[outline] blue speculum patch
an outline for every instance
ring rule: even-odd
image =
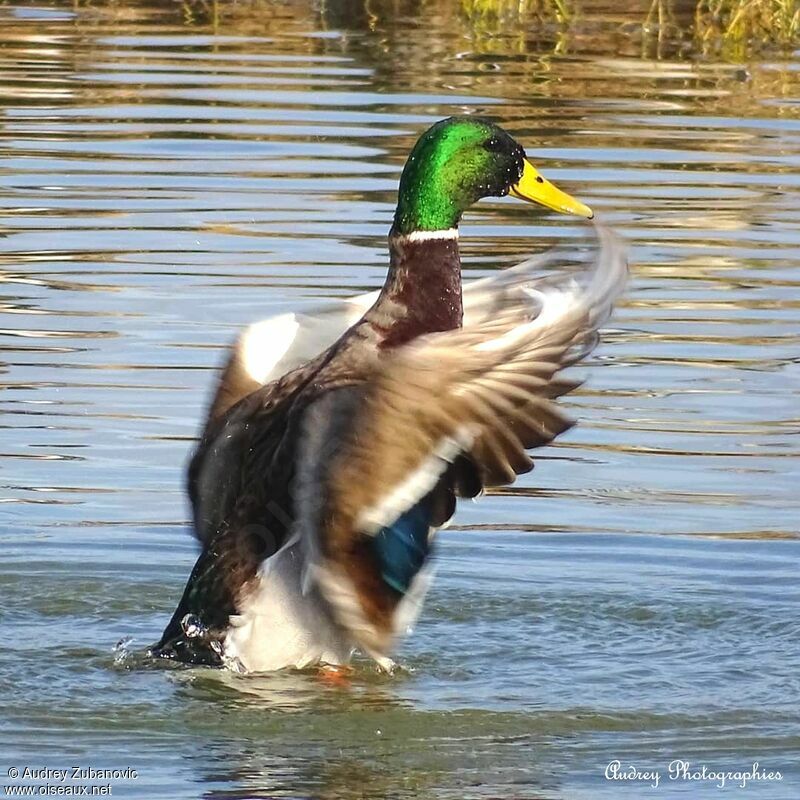
[[[406,593],[414,577],[422,567],[430,551],[429,541],[430,515],[427,500],[423,500],[402,515],[391,525],[383,528],[375,537],[373,546],[380,565],[382,579],[391,587],[402,594]]]

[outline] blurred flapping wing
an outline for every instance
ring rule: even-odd
[[[352,423],[327,465],[321,512],[316,521],[313,575],[340,619],[370,654],[385,653],[407,616],[396,612],[407,595],[414,595],[414,581],[427,559],[430,533],[451,514],[454,494],[474,496],[481,488],[508,484],[533,466],[526,450],[546,444],[572,425],[553,400],[576,386],[558,373],[590,352],[628,273],[623,248],[614,235],[599,227],[600,246],[591,269],[579,275],[533,279],[524,264],[508,271],[502,280],[493,280],[476,306],[471,322],[462,329],[423,336],[383,356],[353,410]]]

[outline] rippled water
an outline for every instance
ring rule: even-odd
[[[800,395],[800,53],[734,65],[698,57],[683,43],[653,42],[635,26],[609,3],[586,2],[586,26],[473,26],[443,3],[265,2],[158,4],[146,1],[0,4],[0,281],[2,631],[1,787],[8,765],[134,767],[139,777],[113,782],[113,794],[146,797],[535,798],[719,796],[713,782],[667,781],[666,764],[677,757],[718,770],[763,765],[782,772],[784,780],[725,788],[725,796],[800,797],[800,552],[798,548]],[[349,690],[328,688],[304,673],[251,678],[115,664],[113,644],[127,636],[140,648],[159,636],[197,553],[188,531],[182,472],[222,350],[240,326],[269,313],[379,286],[399,169],[417,134],[436,118],[464,112],[491,114],[522,142],[542,170],[585,200],[631,241],[633,273],[629,291],[586,370],[590,382],[567,403],[582,423],[537,459],[538,468],[512,488],[465,506],[442,539],[439,579],[415,634],[399,655],[407,670],[389,679],[361,669]],[[462,225],[466,278],[584,234],[583,224],[504,200],[480,203]],[[659,790],[603,778],[611,759],[664,773]]]

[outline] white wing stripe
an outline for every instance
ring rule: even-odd
[[[406,511],[411,508],[433,489],[448,465],[462,452],[470,448],[478,432],[476,426],[464,426],[457,431],[453,437],[445,437],[440,441],[435,449],[406,480],[381,499],[378,504],[363,510],[356,521],[356,527],[368,534],[375,535],[384,527],[393,522]]]

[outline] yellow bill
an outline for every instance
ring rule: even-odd
[[[527,159],[525,159],[523,173],[519,181],[510,189],[509,194],[517,198],[530,202],[536,203],[558,212],[575,215],[591,219],[594,215],[592,210],[586,205],[559,189],[540,174]]]

